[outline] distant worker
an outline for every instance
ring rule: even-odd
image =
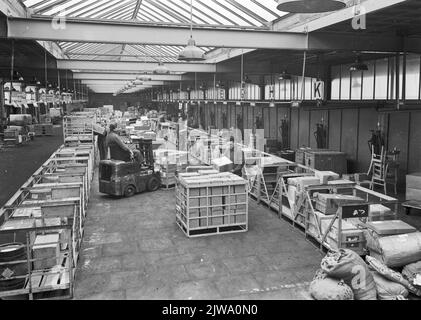
[[[117,127],[115,124],[110,124],[109,128],[109,132],[106,138],[106,145],[108,149],[109,147],[110,153],[110,158],[114,160],[129,162],[133,159],[137,162],[141,163],[143,161],[141,154],[139,150],[131,150],[121,139],[116,133],[115,131]]]
[[[239,146],[235,144],[235,139],[232,135],[228,144],[225,149],[224,156],[230,159],[233,163],[233,169],[231,172],[239,176],[242,176],[243,161],[242,160],[242,152],[240,147]]]

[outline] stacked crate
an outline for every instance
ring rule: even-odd
[[[0,276],[0,298],[8,298],[24,295],[30,299],[71,298],[73,293],[76,266],[81,247],[90,187],[93,176],[93,166],[95,162],[95,149],[93,144],[81,144],[71,148],[62,146],[38,169],[7,203],[0,211],[0,246],[10,243],[17,243],[24,251],[18,262],[8,261],[11,266],[24,261],[27,266],[24,272],[17,274],[13,270]],[[18,280],[18,285],[8,287],[9,283]],[[2,264],[0,264],[0,270],[4,270]]]
[[[34,127],[35,136],[52,136],[53,134],[53,125],[51,124],[35,124]]]
[[[226,233],[245,232],[248,230],[248,200],[247,181],[231,173],[216,173],[207,170],[196,173],[181,173],[177,179],[176,192],[177,203],[176,208],[176,222],[188,237],[194,237]]]

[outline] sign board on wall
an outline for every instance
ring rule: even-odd
[[[325,85],[324,81],[315,81],[313,87],[313,99],[318,100],[324,100],[325,98]]]

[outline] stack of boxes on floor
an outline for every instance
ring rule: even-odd
[[[243,179],[231,173],[220,173],[215,170],[204,170],[196,173],[183,173],[179,174],[177,186],[176,190],[177,202],[176,210],[177,214],[177,223],[188,237],[213,234],[248,231],[248,205],[247,182]]]
[[[24,254],[17,259],[25,261],[26,268],[17,272],[14,264],[0,266],[0,297],[9,297],[24,294],[34,299],[55,297],[66,298],[71,297],[76,265],[82,240],[84,224],[91,183],[93,176],[96,150],[92,143],[61,147],[49,158],[8,202],[0,211],[0,244],[7,247],[7,243],[18,243],[19,247],[24,249]]]

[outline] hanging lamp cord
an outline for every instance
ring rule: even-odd
[[[190,13],[190,34],[191,38],[193,38],[193,34],[192,36],[193,30],[193,0],[191,0]]]

